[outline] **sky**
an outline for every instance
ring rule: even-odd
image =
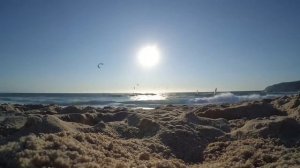
[[[261,90],[269,85],[281,82],[300,80],[300,1],[294,0],[126,0],[0,0],[0,92],[37,92],[41,93],[76,92],[131,92],[134,86],[138,84],[137,91],[146,92],[159,91],[212,91],[216,88],[223,91],[244,90]],[[160,52],[160,60],[158,64],[150,68],[145,68],[138,62],[137,54],[140,49],[148,45],[156,45]],[[97,67],[99,62],[104,63],[100,71]]]

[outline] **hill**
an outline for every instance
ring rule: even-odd
[[[300,91],[300,81],[294,81],[292,82],[285,82],[272,85],[265,88],[265,91],[268,92],[295,92]]]

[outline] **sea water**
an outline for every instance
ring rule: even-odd
[[[154,108],[158,106],[171,104],[176,105],[202,105],[211,104],[234,103],[245,101],[259,100],[263,99],[274,98],[285,95],[290,95],[295,93],[274,93],[270,94],[260,91],[245,91],[241,92],[220,92],[215,95],[211,92],[193,92],[167,93],[145,94],[111,93],[0,93],[0,104],[6,103],[19,104],[55,104],[63,106],[75,105],[84,106],[94,106],[98,107],[111,106],[115,107],[146,108]]]

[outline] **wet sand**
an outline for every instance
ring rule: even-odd
[[[284,97],[259,101],[244,102],[236,104],[230,104],[199,106],[176,106],[170,105],[162,106],[152,110],[117,108],[109,107],[101,108],[68,106],[64,108],[56,105],[28,105],[6,104],[0,105],[0,167],[114,167],[118,168],[127,167],[155,167],[159,168],[206,167],[300,167],[300,95]]]

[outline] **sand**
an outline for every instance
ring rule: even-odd
[[[259,101],[245,102],[233,104],[198,106],[176,106],[170,105],[162,106],[152,110],[117,108],[109,107],[101,108],[68,106],[64,108],[56,105],[28,105],[6,104],[0,105],[0,167],[59,167],[63,168],[74,167],[114,167],[118,168],[133,167],[142,168],[147,167],[165,168],[198,167],[202,168],[211,167],[300,167],[300,95]]]

